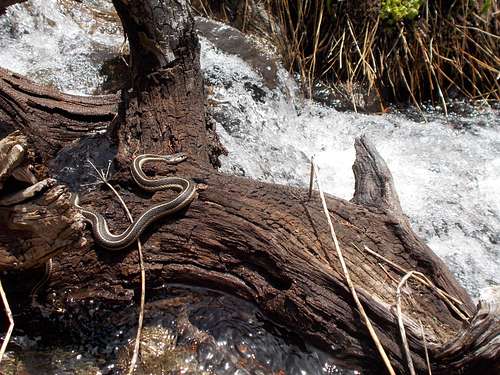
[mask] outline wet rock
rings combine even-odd
[[[247,91],[251,93],[253,99],[258,102],[265,103],[266,93],[262,88],[255,84],[250,82],[246,82],[245,81],[244,86]]]
[[[272,53],[266,50],[266,45],[255,42],[255,39],[247,36],[238,30],[232,27],[219,22],[200,17],[195,17],[196,27],[199,34],[207,39],[219,49],[228,54],[235,55],[239,57],[251,66],[253,70],[261,75],[266,85],[270,89],[277,88],[278,80],[277,74],[278,70],[278,61]]]
[[[358,83],[340,83],[332,86],[321,83],[317,83],[313,89],[312,95],[313,99],[323,104],[341,111],[352,111],[352,110],[363,113],[379,113],[384,111],[384,107],[380,98],[377,94],[374,88],[369,89],[366,85]]]

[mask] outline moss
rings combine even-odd
[[[402,20],[411,20],[415,18],[418,14],[420,8],[424,1],[425,0],[382,0],[381,5],[380,15],[387,23],[392,24]]]

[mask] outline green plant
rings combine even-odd
[[[395,23],[402,20],[412,20],[418,15],[420,7],[425,0],[382,0],[381,5],[380,14],[381,18],[391,23]]]

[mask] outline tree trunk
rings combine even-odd
[[[0,0],[0,15],[2,15],[5,11],[5,9],[9,6],[26,1],[27,0]]]
[[[68,190],[79,186],[83,206],[105,213],[109,226],[117,231],[128,225],[125,215],[108,190],[87,191],[81,185],[88,178],[84,160],[93,156],[103,163],[110,154],[114,159],[112,183],[119,185],[123,197],[135,217],[147,207],[166,198],[168,191],[144,197],[127,172],[132,158],[143,153],[169,154],[183,151],[189,160],[166,170],[197,182],[198,197],[187,210],[152,226],[143,237],[149,289],[170,282],[209,286],[255,302],[265,314],[290,327],[339,358],[376,373],[382,373],[384,367],[354,304],[339,263],[317,192],[309,199],[307,190],[264,183],[218,173],[214,167],[222,150],[213,129],[207,128],[204,110],[205,99],[199,61],[199,46],[193,27],[193,19],[186,1],[114,1],[130,43],[132,76],[131,89],[114,96],[83,98],[64,94],[36,85],[17,75],[0,69],[0,136],[5,137],[14,130],[20,131],[5,138],[5,157],[0,157],[0,169],[5,166],[5,183],[0,193],[5,205],[1,209],[0,270],[20,271],[38,265],[53,257],[55,267],[48,288],[56,294],[44,307],[49,311],[63,311],[74,301],[88,298],[127,303],[132,299],[140,277],[136,254],[132,249],[110,252],[95,245],[89,227],[84,231],[82,217],[70,203]],[[396,285],[403,274],[366,250],[365,246],[405,269],[421,271],[439,288],[462,301],[453,308],[434,292],[420,284],[412,284],[419,306],[407,298],[403,300],[404,321],[413,361],[419,374],[425,372],[425,356],[418,318],[423,322],[434,374],[470,373],[497,365],[500,351],[497,340],[499,334],[498,311],[487,304],[474,309],[471,299],[452,276],[444,264],[413,232],[401,209],[390,172],[381,157],[366,138],[356,140],[356,192],[351,202],[327,196],[327,206],[356,290],[394,367],[403,374],[407,369],[394,310]],[[16,191],[24,187],[13,181],[17,174],[12,171],[22,164],[33,165],[33,175],[39,179],[53,178],[33,193]],[[26,286],[12,285],[9,294],[21,302]],[[152,164],[148,171],[158,175],[166,167]],[[22,155],[17,144],[32,151]],[[71,158],[71,178],[65,173]],[[12,194],[26,198],[20,201],[12,198]],[[471,316],[470,322],[465,324],[462,317]]]

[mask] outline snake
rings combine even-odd
[[[144,230],[155,221],[161,218],[175,213],[187,207],[196,197],[196,187],[193,181],[180,177],[174,176],[170,176],[158,178],[149,178],[144,172],[142,168],[145,163],[155,161],[164,162],[171,165],[179,163],[187,159],[186,155],[182,153],[168,155],[142,154],[134,158],[130,168],[132,177],[139,187],[146,191],[153,192],[161,190],[171,189],[179,191],[179,194],[173,199],[154,205],[141,214],[126,230],[119,234],[114,234],[110,232],[108,225],[104,217],[99,213],[80,206],[78,193],[73,195],[73,203],[81,212],[84,218],[91,224],[94,238],[99,245],[108,250],[115,251],[125,249],[137,240]]]

